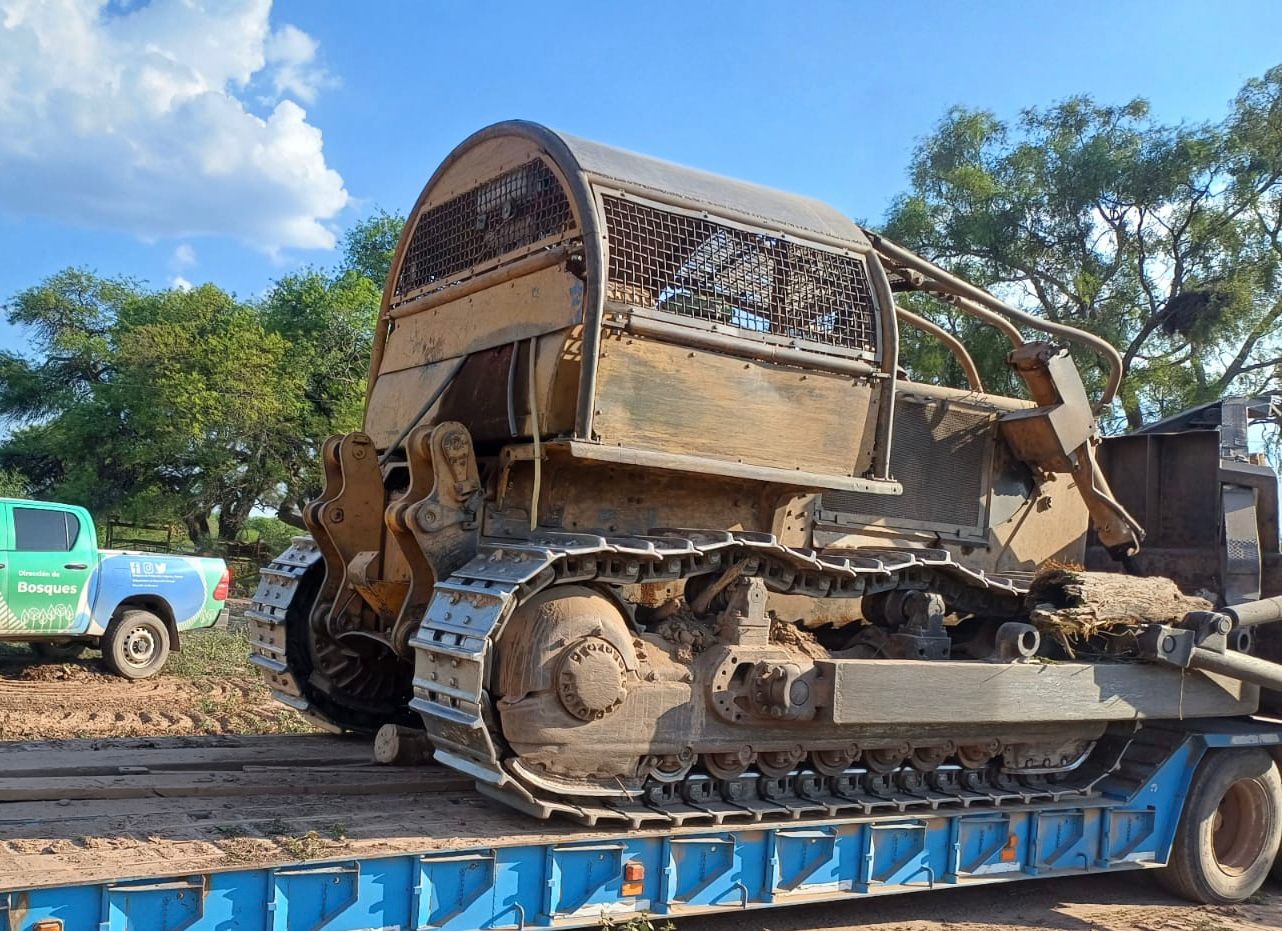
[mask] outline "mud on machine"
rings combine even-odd
[[[974,797],[1084,798],[1135,749],[1138,734],[1181,719],[1249,716],[1257,710],[1260,686],[1278,687],[1277,668],[1254,657],[1240,616],[1205,608],[1137,618],[1128,628],[1043,637],[1029,589],[1040,566],[1084,563],[1088,538],[1118,572],[1135,558],[1145,532],[1118,501],[1097,458],[1097,413],[1115,397],[1122,371],[1117,351],[1093,335],[1023,313],[818,202],[643,157],[519,121],[485,128],[459,145],[433,175],[410,214],[383,294],[362,431],[332,438],[324,445],[325,490],[304,512],[310,531],[266,570],[253,607],[256,660],[278,697],[331,729],[371,731],[386,723],[424,727],[438,762],[471,776],[480,790],[532,815],[630,827],[795,819],[807,799],[824,798],[832,813],[889,792],[928,792],[946,807]],[[964,343],[901,304],[911,292],[945,301],[1005,339],[1022,398],[988,391]],[[956,388],[910,380],[898,363],[901,328],[944,344],[966,379]],[[1091,398],[1068,347],[1099,361],[1100,390]]]

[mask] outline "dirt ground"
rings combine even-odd
[[[191,632],[183,637],[183,651],[172,655],[160,677],[135,683],[107,673],[96,650],[70,663],[44,661],[22,644],[0,644],[0,740],[23,740],[243,733],[301,733],[313,729],[294,712],[273,700],[248,662],[249,644],[243,629],[233,623],[233,629]]]
[[[1014,931],[1254,931],[1282,928],[1282,883],[1273,882],[1244,905],[1224,907],[1195,906],[1166,895],[1145,871],[1104,876],[1022,881],[1009,884],[902,895],[837,904],[827,904],[678,921],[677,931],[746,931],[753,928],[774,931]]]

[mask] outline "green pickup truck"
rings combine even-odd
[[[117,674],[135,680],[158,674],[171,650],[178,650],[180,632],[213,626],[223,620],[231,573],[221,559],[157,553],[98,549],[96,529],[87,510],[75,506],[0,497],[0,640],[30,643],[37,652],[50,658],[73,658],[89,646],[101,648],[105,664]]]

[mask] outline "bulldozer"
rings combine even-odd
[[[371,731],[385,725],[422,728],[437,761],[472,778],[483,792],[539,817],[676,822],[696,811],[787,817],[815,793],[931,792],[940,795],[1079,791],[1116,763],[1118,735],[1177,718],[1247,715],[1258,709],[1259,678],[1233,673],[1248,644],[1213,605],[1071,638],[1047,636],[1032,589],[1041,570],[1087,564],[1123,582],[1136,567],[1145,531],[1110,488],[1097,417],[1116,396],[1123,369],[1117,350],[1096,336],[1022,311],[816,201],[628,152],[517,120],[486,127],[456,146],[423,188],[396,249],[378,317],[363,428],[323,444],[324,489],[303,513],[309,532],[264,570],[251,610],[256,663],[278,698],[330,730]],[[905,295],[925,294],[973,318],[1007,342],[1021,397],[988,391],[966,346],[951,332],[905,306]],[[911,379],[899,362],[902,330],[944,345],[965,382],[952,386]],[[1089,394],[1074,355],[1098,359],[1100,388]]]

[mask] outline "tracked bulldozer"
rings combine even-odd
[[[1144,722],[1253,713],[1259,688],[1230,671],[1197,669],[1193,649],[1233,653],[1223,615],[1208,609],[1141,624],[1046,637],[1030,587],[1042,567],[1084,565],[1088,543],[1112,572],[1135,560],[1144,532],[1114,495],[1097,459],[1097,415],[1115,396],[1123,368],[1114,348],[1088,333],[1023,313],[818,202],[622,151],[523,122],[502,122],[470,136],[436,170],[411,211],[386,284],[374,347],[363,430],[330,439],[323,448],[325,490],[304,512],[309,532],[266,569],[252,608],[256,661],[278,698],[333,730],[371,730],[388,723],[422,728],[439,761],[475,779],[480,789],[537,816],[677,822],[695,810],[786,817],[814,793],[933,792],[943,799],[994,792],[1079,791],[1116,756],[1118,733]],[[1025,388],[1017,398],[987,391],[965,344],[902,304],[908,293],[925,293],[976,319],[1009,345],[1009,364]],[[955,387],[910,380],[899,364],[900,331],[910,328],[946,347],[966,381]],[[1103,389],[1090,398],[1069,347],[1100,359]],[[1180,642],[1179,662],[1145,662],[1163,651],[1163,636]]]

